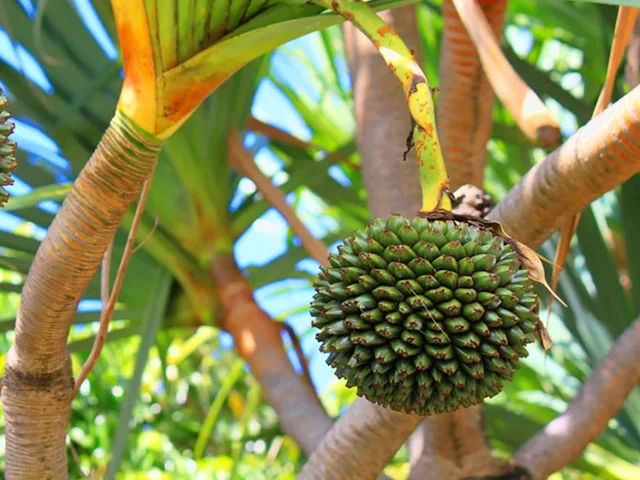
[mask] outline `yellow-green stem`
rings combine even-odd
[[[438,208],[451,210],[451,201],[448,194],[448,178],[435,125],[435,111],[431,88],[424,73],[415,60],[414,56],[397,33],[388,25],[365,2],[346,0],[314,0],[319,4],[336,12],[344,17],[361,31],[372,41],[391,70],[401,83],[414,126],[412,140],[417,152],[421,188],[423,197],[420,211],[427,212]]]

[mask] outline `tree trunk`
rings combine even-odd
[[[78,304],[94,274],[125,213],[133,202],[156,161],[161,145],[160,141],[143,132],[124,116],[117,113],[91,158],[80,174],[39,248],[22,292],[20,307],[17,316],[14,342],[6,357],[5,375],[2,387],[2,401],[6,425],[6,479],[67,479],[66,437],[73,385],[70,357],[66,349],[68,334]]]
[[[243,357],[261,386],[268,402],[276,411],[283,430],[295,440],[307,455],[311,455],[333,423],[326,413],[315,393],[313,386],[302,377],[296,374],[282,345],[282,327],[265,313],[255,301],[251,288],[238,268],[232,254],[219,255],[211,265],[210,271],[218,289],[221,303],[224,313],[224,318],[220,327],[225,329],[234,337],[235,347],[239,355]]]

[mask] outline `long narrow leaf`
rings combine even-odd
[[[168,303],[172,277],[166,270],[158,269],[151,283],[154,286],[141,329],[142,335],[133,373],[128,383],[124,400],[120,412],[117,430],[113,438],[111,456],[105,479],[114,479],[127,448],[129,433],[129,425],[135,404],[138,399],[143,374],[151,348],[155,342],[157,332],[163,320]]]
[[[230,372],[225,378],[207,414],[202,427],[199,432],[194,450],[194,459],[198,460],[202,458],[221,410],[227,398],[233,387],[239,379],[242,373],[244,362],[242,359],[238,359],[233,365]]]

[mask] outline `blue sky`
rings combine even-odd
[[[270,210],[238,240],[235,249],[236,257],[240,266],[263,265],[272,259],[286,252],[288,227],[278,211]],[[312,133],[292,105],[269,80],[265,78],[259,86],[252,111],[257,118],[274,125],[302,139],[309,139]],[[279,317],[292,309],[291,305],[298,306],[309,303],[314,292],[305,281],[290,279],[259,289],[254,296],[266,312],[275,317]],[[59,171],[58,182],[68,181],[68,162],[63,158],[57,145],[37,128],[24,122],[16,121],[15,141],[34,158],[45,159]],[[43,70],[31,54],[20,45],[13,44],[6,32],[0,30],[0,58],[17,70],[24,72],[33,82],[46,92],[54,90]],[[311,374],[318,391],[323,392],[333,380],[333,372],[324,362],[325,355],[319,352],[316,340],[311,333],[302,339],[302,347],[308,357]],[[100,22],[89,0],[73,0],[87,28],[92,31],[107,58],[116,59],[117,51]],[[296,70],[286,55],[276,53],[273,60],[280,79],[287,81],[314,99],[320,95],[301,69]],[[282,162],[266,148],[257,150],[255,161],[267,175],[274,175],[274,182],[278,184],[278,171],[282,169]],[[307,311],[287,317],[287,321],[300,336],[310,328],[310,318]],[[309,37],[296,40],[285,47],[293,49],[298,48],[314,63],[319,60]],[[13,231],[22,224],[22,219],[0,210],[0,230]],[[298,204],[298,212],[306,217],[313,214],[317,207],[309,196],[303,195]],[[20,180],[18,168],[16,183],[7,189],[13,197],[28,193],[32,188]],[[309,224],[312,234],[320,236],[325,233],[328,226],[326,221]],[[318,267],[317,262],[309,259],[300,263],[300,267],[315,274]],[[349,181],[338,167],[332,167],[331,174],[339,182],[346,185]],[[238,199],[244,194],[250,193],[254,188],[250,181],[244,180],[239,188]],[[33,3],[29,0],[18,0],[30,16],[36,15]],[[81,303],[80,310],[92,310],[99,308],[99,302],[90,300]],[[348,88],[351,83],[345,65],[341,63],[341,82]],[[44,210],[55,213],[59,207],[53,202],[46,202],[38,206]],[[231,348],[233,341],[228,334],[222,333],[220,341],[225,348]],[[295,367],[299,369],[299,362],[290,349],[290,357]],[[42,238],[46,232],[36,227],[35,236]],[[251,145],[256,139],[249,137],[245,143]],[[281,293],[284,287],[291,287],[291,292]]]

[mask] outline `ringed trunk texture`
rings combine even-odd
[[[408,479],[413,480],[429,479],[434,480],[446,480],[472,478],[497,478],[510,472],[511,468],[508,463],[494,455],[488,443],[484,430],[483,405],[478,405],[454,412],[442,414],[427,418],[416,430],[411,437],[409,445],[411,470]]]
[[[239,269],[232,254],[218,256],[210,267],[210,272],[217,286],[225,318],[220,326],[234,336],[235,348],[248,364],[252,373],[260,383],[267,401],[277,412],[282,429],[297,442],[306,455],[311,455],[333,424],[318,399],[312,385],[303,377],[296,374],[282,345],[282,327],[265,313],[255,301],[252,290]]]
[[[438,130],[444,157],[451,180],[450,186],[452,191],[467,183],[482,187],[487,154],[486,145],[491,136],[492,124],[492,115],[495,96],[489,81],[484,72],[478,52],[456,10],[452,0],[443,0],[442,13],[444,22],[439,65],[439,92],[436,97]],[[502,36],[507,0],[477,0],[498,41]]]
[[[640,170],[640,86],[636,88],[581,128],[542,162],[534,166],[510,191],[489,215],[488,219],[501,221],[507,233],[532,248],[536,249],[576,213],[582,211],[593,201],[624,182]]]
[[[363,398],[357,398],[326,436],[319,447],[304,466],[297,478],[301,480],[374,480],[392,459],[395,453],[421,421],[423,417],[394,411],[374,404]],[[357,452],[366,452],[366,455],[361,455]],[[352,428],[356,423],[359,428]]]
[[[36,255],[23,289],[16,322],[15,340],[6,358],[6,368],[1,393],[6,425],[6,479],[67,479],[66,436],[72,398],[73,382],[70,358],[66,348],[69,331],[78,303],[95,273],[124,215],[135,199],[156,161],[161,142],[140,130],[129,120],[117,112],[95,152],[80,174],[52,224]]]

